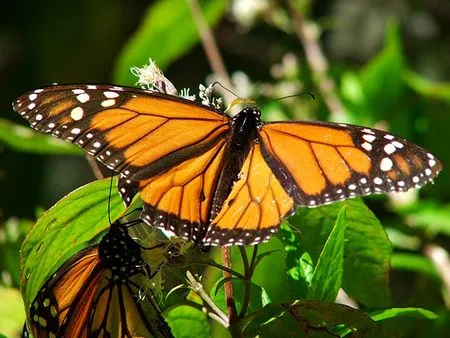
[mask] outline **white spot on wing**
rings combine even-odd
[[[76,97],[79,102],[84,103],[88,102],[90,98],[90,97],[87,93],[83,93],[76,96]]]
[[[372,145],[370,143],[366,142],[365,142],[360,146],[363,148],[368,151],[371,151],[372,149]]]
[[[29,100],[32,101],[36,99],[37,98],[37,94],[33,93],[29,95]]]
[[[116,92],[106,91],[103,93],[106,98],[111,98],[109,99],[116,98],[120,95]]]
[[[391,159],[387,157],[384,157],[380,162],[380,169],[383,171],[388,171],[392,169],[393,163]]]
[[[384,150],[387,154],[391,154],[395,152],[396,150],[395,146],[393,144],[389,143],[385,145]]]
[[[101,102],[101,106],[105,107],[109,107],[114,105],[115,104],[115,100],[113,99],[109,99]]]
[[[380,178],[379,177],[375,177],[373,181],[374,181],[375,184],[379,185],[383,183],[383,180]]]
[[[370,143],[374,141],[376,138],[376,136],[369,134],[364,134],[362,138],[366,141]]]
[[[73,108],[70,114],[71,118],[76,121],[78,121],[82,119],[84,114],[84,112],[83,108],[79,107],[74,107],[76,108]]]

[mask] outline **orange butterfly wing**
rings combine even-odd
[[[438,174],[442,167],[439,161],[431,154],[424,149],[410,142],[379,130],[352,125],[337,124],[320,122],[277,122],[264,125],[260,133],[264,157],[284,187],[294,199],[296,204],[307,206],[316,206],[347,198],[374,193],[397,191],[403,191],[421,186]]]
[[[14,102],[13,108],[28,120],[33,128],[53,135],[64,140],[77,144],[110,168],[120,172],[126,177],[138,180],[150,177],[184,161],[192,156],[205,151],[214,145],[228,129],[228,118],[212,110],[185,99],[135,88],[97,85],[68,85],[66,86],[53,86],[27,93]]]

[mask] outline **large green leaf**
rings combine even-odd
[[[316,263],[319,259],[320,253],[343,206],[347,207],[346,217],[347,223],[344,264],[343,288],[353,297],[365,305],[371,307],[388,307],[391,301],[389,286],[389,264],[392,251],[390,243],[384,230],[379,221],[375,216],[360,199],[353,199],[340,202],[331,205],[318,208],[300,208],[296,216],[290,217],[290,222],[302,231],[297,235],[303,248],[309,252]]]
[[[180,57],[190,50],[199,40],[199,35],[186,0],[161,0],[152,4],[144,15],[140,26],[127,43],[119,58],[115,68],[114,77],[114,82],[126,85],[133,85],[138,81],[130,72],[130,67],[136,66],[140,67],[144,64],[147,64],[150,57],[155,60],[158,66],[163,69],[174,60]],[[204,16],[211,26],[218,22],[225,12],[227,4],[226,0],[203,0],[199,2]]]
[[[405,87],[403,81],[404,59],[398,25],[392,21],[387,27],[385,44],[381,52],[370,61],[361,71],[360,76],[362,87],[366,101],[371,105],[368,107],[371,111],[371,117],[375,118],[372,123],[390,116],[396,104],[405,91]]]
[[[314,274],[314,266],[310,254],[303,249],[298,238],[291,228],[287,223],[283,223],[281,227],[281,235],[284,245],[285,243],[286,259],[286,268],[287,280],[289,288],[289,293],[290,299],[301,299],[306,298],[309,287]]]
[[[342,283],[344,256],[344,250],[346,223],[346,210],[344,206],[339,213],[335,224],[326,242],[320,255],[316,266],[314,270],[314,275],[311,281],[311,284],[308,290],[308,299],[312,299],[332,302],[335,300]]]
[[[25,152],[45,154],[58,154],[81,155],[83,154],[82,150],[68,142],[65,142],[49,135],[44,135],[35,131],[31,128],[22,126],[5,119],[0,119],[0,140],[12,148],[18,151]]]
[[[118,193],[113,193],[110,198],[110,177],[103,180],[93,182],[78,189],[67,195],[41,216],[29,233],[23,243],[21,251],[21,289],[26,308],[28,308],[39,290],[47,279],[70,257],[75,253],[90,244],[101,232],[109,227],[108,210],[108,201],[110,200],[110,216],[113,221],[126,210]]]
[[[168,323],[174,336],[178,338],[187,338],[194,337],[205,338],[212,337],[208,321],[206,314],[201,311],[189,306],[183,305],[173,308],[166,312],[164,316]]]

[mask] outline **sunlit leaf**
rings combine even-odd
[[[344,206],[339,213],[334,226],[325,244],[317,262],[308,292],[308,299],[312,299],[332,302],[335,300],[342,283],[344,256],[344,247],[346,224],[346,210]]]
[[[29,233],[23,243],[21,251],[21,286],[26,308],[28,308],[40,288],[50,275],[71,256],[92,242],[101,232],[109,227],[108,208],[108,200],[111,206],[110,212],[112,221],[123,213],[125,209],[123,202],[118,193],[112,193],[110,198],[110,177],[106,179],[90,183],[74,191],[63,198],[41,216]]]
[[[182,305],[169,310],[164,315],[164,317],[167,321],[169,325],[174,336],[178,338],[205,337],[205,338],[212,337],[209,326],[206,314],[201,311],[196,309],[189,306]]]
[[[152,58],[160,68],[164,69],[172,62],[188,52],[199,40],[199,35],[187,1],[168,1],[160,0],[150,5],[144,14],[140,26],[127,43],[120,56],[116,65],[114,75],[114,82],[125,85],[133,85],[138,81],[130,72],[130,67],[135,66],[140,67],[145,64],[148,64],[149,58]],[[227,2],[224,0],[203,0],[199,2],[203,15],[212,27],[225,13]]]
[[[360,199],[352,199],[337,203],[319,208],[300,208],[296,216],[290,217],[290,222],[302,231],[297,236],[303,248],[311,254],[314,262],[316,262],[342,207],[346,206],[347,210],[346,214],[347,224],[344,261],[343,287],[347,293],[365,305],[372,307],[388,307],[391,301],[389,286],[389,264],[392,251],[387,235],[379,221],[375,216]]]

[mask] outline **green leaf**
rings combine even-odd
[[[44,135],[35,131],[29,127],[22,126],[5,119],[0,119],[0,140],[13,149],[23,152],[46,154],[59,154],[78,155],[82,155],[83,151],[71,143],[60,140],[49,135]]]
[[[4,335],[11,337],[16,337],[18,332],[21,332],[25,318],[23,304],[19,290],[11,288],[6,288],[0,287],[0,327]]]
[[[428,319],[433,320],[439,318],[436,314],[428,310],[420,308],[409,307],[407,308],[394,308],[379,310],[368,313],[371,318],[376,321],[380,321],[392,318],[401,317],[406,317],[424,319]]]
[[[251,283],[249,293],[250,291],[250,298],[247,313],[252,313],[262,308],[263,308],[263,295],[266,297],[264,289],[260,286]],[[211,289],[210,296],[213,300],[216,305],[221,309],[226,312],[227,308],[224,290],[223,283],[218,283]],[[240,312],[242,308],[244,297],[244,281],[235,279],[232,280],[234,296],[234,300],[236,304],[237,311]]]
[[[438,233],[441,233],[450,237],[450,204],[442,204],[431,201],[421,201],[421,203],[417,203],[407,209],[399,210],[401,214],[405,215],[409,224],[414,227],[418,227],[434,235]]]
[[[138,81],[130,72],[130,67],[136,66],[140,67],[145,64],[147,64],[150,56],[157,63],[158,67],[164,69],[172,62],[186,53],[199,41],[199,34],[190,10],[187,1],[167,1],[161,0],[152,4],[144,15],[140,26],[127,43],[119,58],[115,68],[114,77],[114,82],[126,85],[133,85]],[[228,3],[224,0],[203,0],[199,2],[203,13],[210,26],[214,26],[222,17],[225,13]]]
[[[110,200],[111,210],[111,220],[115,220],[124,212],[125,208],[121,198],[114,188],[110,199],[110,177],[86,185],[74,191],[63,198],[41,216],[29,233],[22,245],[21,254],[22,263],[21,268],[21,287],[25,305],[27,309],[46,280],[72,255],[88,245],[103,231],[109,227],[108,210],[108,201]],[[117,184],[115,178],[113,185]]]
[[[339,213],[335,224],[327,240],[319,257],[310,286],[308,290],[308,299],[313,299],[333,302],[336,298],[342,282],[344,255],[344,248],[346,224],[346,209],[344,206]]]
[[[291,317],[284,307],[278,304],[271,303],[264,307],[264,309],[252,315],[251,319],[246,323],[243,329],[243,336],[248,337],[263,337],[261,338],[270,337],[306,337],[299,329],[295,318]],[[314,332],[314,329],[310,330]]]
[[[164,312],[164,317],[168,323],[174,336],[178,338],[202,337],[212,337],[208,321],[206,315],[201,311],[189,306],[181,305]]]
[[[410,271],[414,272],[421,273],[428,276],[440,284],[441,280],[440,275],[431,261],[427,258],[423,256],[418,254],[402,253],[393,253],[391,260],[391,265],[393,270],[399,270]]]
[[[311,300],[301,300],[293,303],[280,305],[272,303],[265,307],[262,311],[258,311],[246,325],[244,329],[245,336],[278,337],[336,337],[338,332],[348,333],[353,332],[353,337],[392,337],[392,332],[370,318],[367,314],[363,312],[345,305]],[[337,330],[336,325],[344,325],[346,326]]]
[[[392,251],[390,243],[384,230],[377,218],[366,206],[361,199],[353,199],[340,202],[331,205],[317,208],[300,208],[296,216],[290,217],[290,222],[298,227],[302,231],[297,236],[303,248],[309,252],[314,262],[318,261],[322,249],[342,207],[346,206],[347,229],[345,234],[345,238],[343,287],[347,293],[368,307],[388,307],[391,301],[389,286],[389,264]]]
[[[314,273],[314,266],[310,254],[303,249],[298,238],[289,225],[284,222],[281,226],[281,230],[282,240],[285,246],[286,256],[286,269],[288,286],[289,286],[290,299],[299,299],[306,298],[311,281]]]
[[[403,79],[404,59],[401,44],[398,24],[391,21],[387,28],[385,43],[383,50],[365,66],[361,72],[360,76],[365,98],[368,103],[377,103],[372,105],[370,117],[375,118],[370,124],[383,119],[389,116],[398,100],[403,94],[405,90]]]
[[[431,98],[445,101],[450,102],[450,82],[435,82],[426,78],[423,76],[412,71],[407,70],[403,74],[403,78],[407,85],[408,85],[415,91],[421,95]]]

